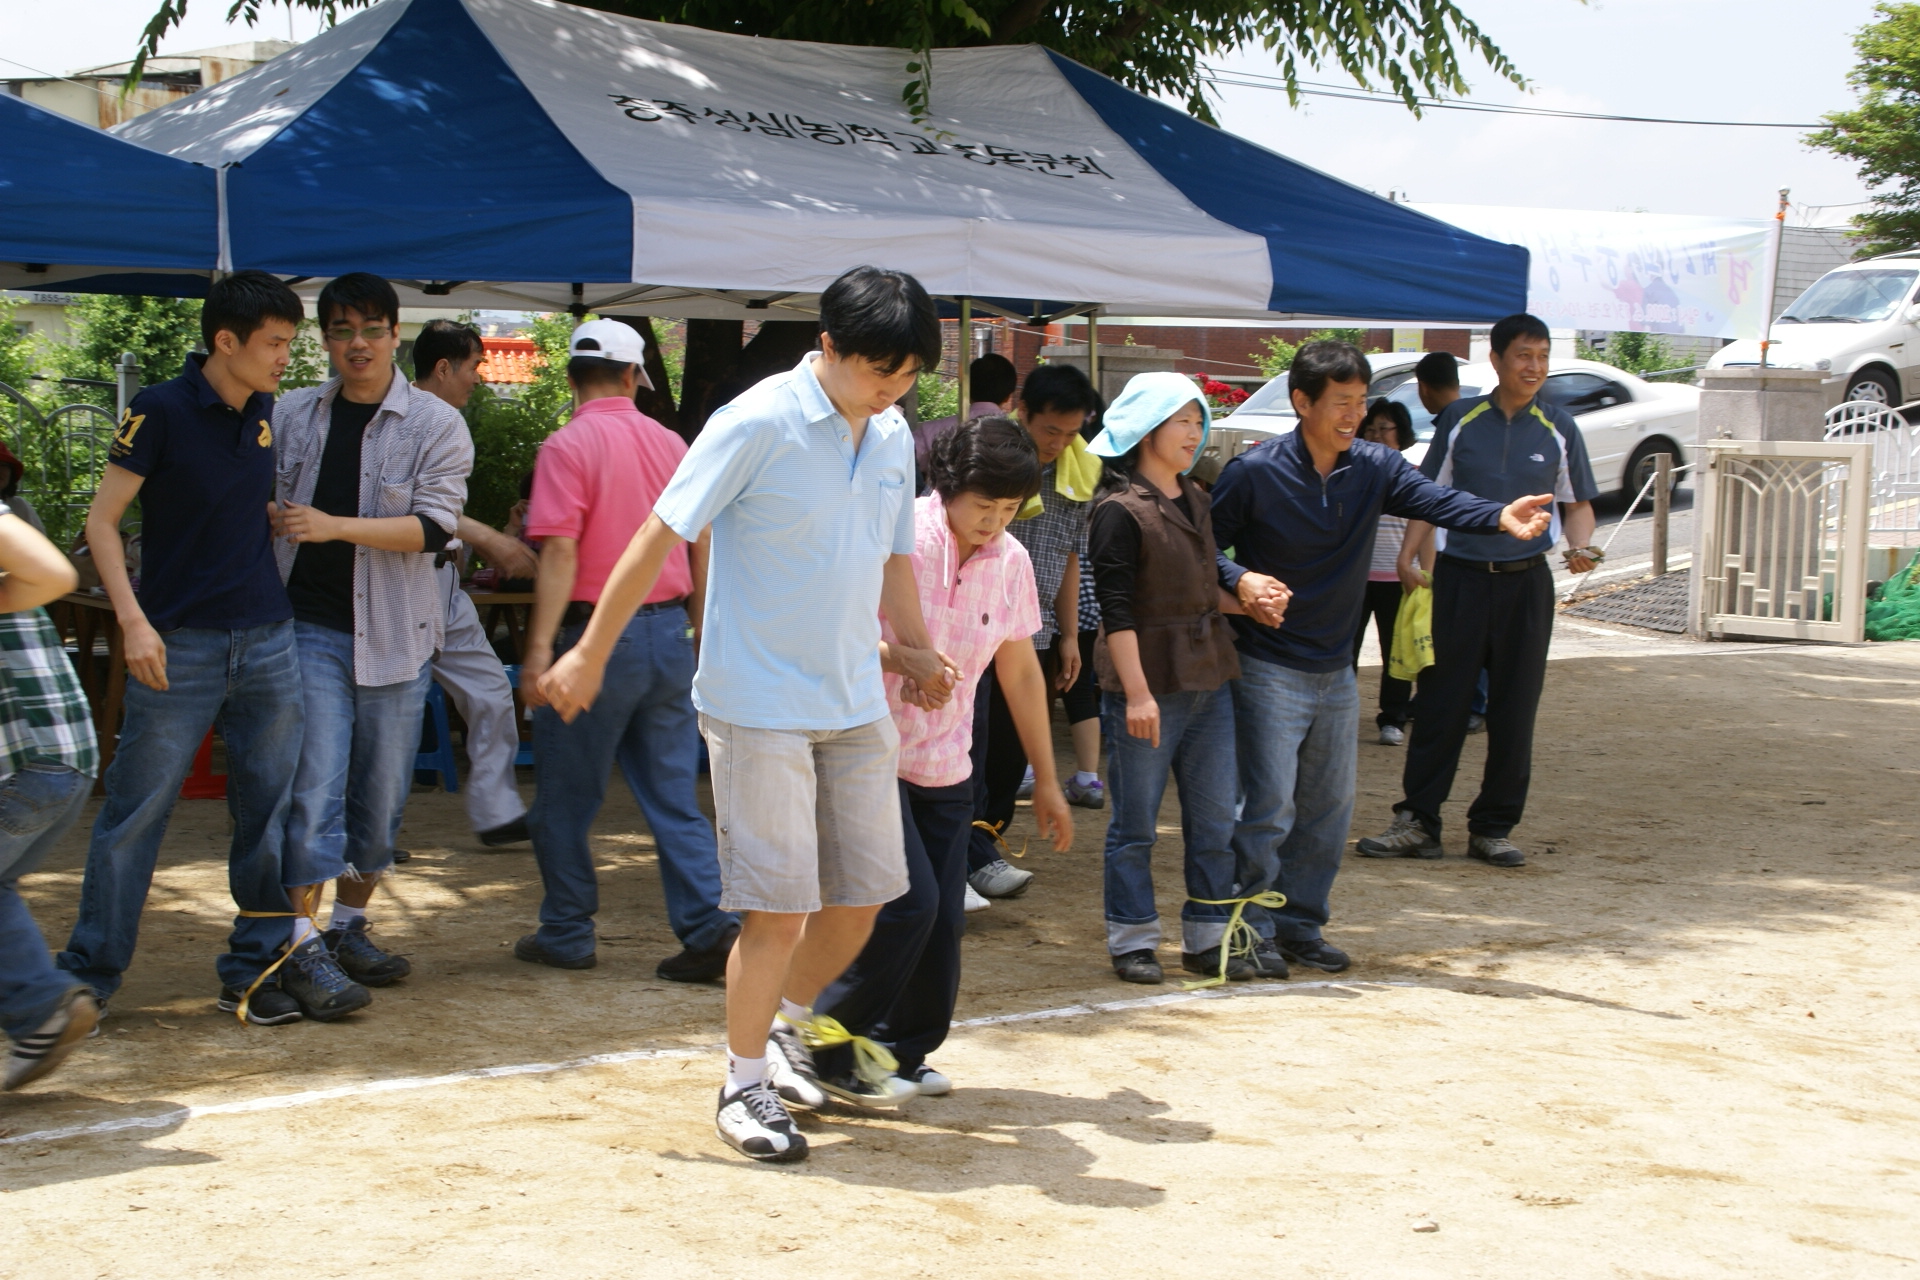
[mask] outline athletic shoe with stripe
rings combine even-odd
[[[800,1029],[782,1016],[776,1018],[767,1043],[768,1082],[786,1104],[818,1110],[827,1104],[827,1096],[820,1086],[811,1053],[802,1039]]]
[[[10,1091],[21,1087],[50,1073],[59,1066],[78,1043],[88,1037],[97,1023],[99,1008],[90,989],[80,986],[69,991],[49,1018],[38,1027],[13,1042],[5,1071],[3,1088]]]
[[[717,1110],[716,1130],[722,1140],[754,1160],[776,1163],[794,1162],[807,1158],[808,1142],[795,1126],[784,1104],[769,1082],[763,1081],[733,1092],[722,1087]]]

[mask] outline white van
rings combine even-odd
[[[1823,370],[1844,381],[1843,400],[1902,405],[1920,397],[1920,251],[1916,249],[1840,266],[1813,283],[1774,321],[1767,362],[1772,367]],[[1710,368],[1759,365],[1759,342],[1742,339],[1722,348],[1707,362]]]

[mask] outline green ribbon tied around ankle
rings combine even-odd
[[[898,1068],[898,1060],[886,1047],[869,1038],[851,1033],[834,1017],[817,1014],[800,1027],[803,1042],[811,1051],[847,1044],[852,1046],[855,1074],[867,1084],[882,1085]]]
[[[1233,954],[1251,955],[1260,938],[1254,930],[1242,917],[1246,906],[1253,905],[1268,909],[1278,909],[1286,904],[1286,896],[1276,891],[1267,891],[1243,897],[1220,900],[1187,899],[1197,905],[1231,905],[1233,909],[1220,942],[1220,970],[1216,976],[1182,983],[1182,990],[1197,990],[1226,984],[1228,964]]]

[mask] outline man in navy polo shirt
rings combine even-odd
[[[103,1002],[117,990],[135,950],[139,920],[173,804],[200,744],[218,717],[228,749],[228,794],[235,825],[229,852],[230,887],[238,909],[227,952],[218,959],[220,1007],[264,1026],[297,1020],[299,1008],[276,982],[248,992],[289,938],[289,903],[281,884],[282,842],[304,724],[291,609],[274,560],[267,507],[274,483],[273,401],[303,310],[297,295],[268,273],[245,270],[212,285],[201,315],[206,354],[191,355],[181,376],[143,390],[130,404],[109,449],[109,461],[85,523],[88,542],[123,632],[130,681],[118,749],[104,777],[106,799],[92,833],[78,918],[59,964],[92,987]],[[131,587],[119,532],[121,517],[137,496],[142,506],[143,559],[139,591]]]
[[[1233,617],[1243,674],[1233,684],[1238,757],[1245,802],[1233,839],[1243,894],[1279,890],[1287,902],[1273,911],[1249,908],[1248,917],[1263,940],[1252,956],[1257,973],[1285,977],[1290,963],[1330,972],[1346,970],[1350,959],[1321,936],[1352,817],[1356,770],[1358,698],[1351,646],[1362,612],[1375,532],[1381,513],[1457,528],[1535,536],[1547,529],[1546,494],[1499,503],[1454,492],[1422,476],[1390,446],[1354,438],[1366,414],[1370,370],[1365,357],[1348,343],[1320,342],[1303,346],[1287,376],[1299,428],[1228,462],[1214,488],[1212,512],[1216,543],[1235,550],[1235,560],[1221,559],[1221,584],[1237,594],[1251,619]],[[1273,605],[1284,605],[1284,624],[1271,613]],[[1288,590],[1274,600],[1274,578]]]
[[[1552,570],[1545,557],[1562,533],[1558,511],[1550,528],[1529,539],[1501,533],[1457,533],[1442,544],[1434,575],[1433,624],[1436,663],[1420,676],[1412,736],[1403,772],[1404,797],[1387,832],[1358,842],[1363,856],[1441,858],[1440,811],[1455,778],[1480,670],[1488,672],[1486,763],[1480,792],[1468,811],[1468,856],[1498,867],[1522,867],[1525,854],[1507,838],[1522,816],[1530,782],[1533,727],[1544,678],[1554,613]],[[1590,502],[1598,493],[1579,429],[1565,410],[1536,398],[1548,372],[1551,338],[1543,321],[1524,313],[1503,318],[1491,331],[1491,360],[1499,381],[1491,395],[1459,399],[1440,412],[1421,470],[1440,482],[1497,502],[1524,493],[1549,492],[1564,509],[1567,566],[1576,574],[1594,567],[1590,541],[1596,524]],[[1405,535],[1410,543],[1425,535],[1425,526],[1410,523]]]

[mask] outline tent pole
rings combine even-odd
[[[1096,307],[1089,310],[1087,314],[1088,328],[1088,372],[1089,378],[1097,394],[1104,396],[1101,390],[1099,356],[1099,319],[1100,309]]]
[[[959,422],[963,424],[968,420],[971,401],[970,371],[972,339],[971,329],[972,319],[972,299],[964,296],[959,299],[960,312],[958,325],[959,335],[957,359],[958,377],[957,381]]]

